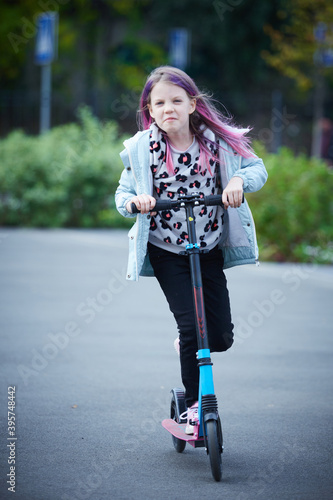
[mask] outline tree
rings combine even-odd
[[[300,90],[307,91],[314,87],[313,110],[312,156],[321,157],[322,133],[322,120],[324,113],[324,106],[326,94],[326,79],[333,81],[333,60],[331,64],[324,64],[324,57],[329,56],[333,59],[333,4],[324,0],[318,0],[314,2],[310,0],[293,0],[287,3],[286,8],[279,13],[280,17],[285,19],[285,23],[279,31],[267,25],[264,30],[271,36],[273,52],[263,51],[262,56],[267,62],[282,74],[294,80]]]
[[[326,0],[287,0],[277,14],[283,24],[277,29],[273,28],[270,24],[266,24],[264,28],[265,33],[270,36],[272,44],[271,51],[267,50],[262,51],[262,56],[264,60],[282,74],[295,81],[300,90],[307,91],[315,84],[316,76],[316,69],[314,63],[318,62],[319,49],[333,49],[333,3]],[[320,48],[315,36],[315,30],[319,23],[326,23],[329,32],[327,38]],[[333,73],[332,68],[327,68],[322,70],[325,75],[332,77]]]
[[[38,105],[36,97],[39,86],[39,70],[33,63],[35,21],[39,13],[48,10],[59,10],[59,56],[52,66],[53,84],[53,100],[57,114],[56,123],[72,120],[79,104],[87,103],[100,118],[114,118],[121,123],[122,130],[132,131],[135,126],[135,113],[138,102],[138,95],[147,75],[154,67],[168,63],[169,31],[176,27],[187,28],[191,36],[191,61],[186,69],[203,90],[208,90],[234,114],[237,122],[254,125],[257,116],[263,127],[267,116],[271,111],[271,94],[277,84],[276,72],[261,58],[261,52],[270,49],[270,38],[262,27],[269,26],[278,32],[283,19],[277,15],[285,4],[286,0],[273,0],[266,2],[259,0],[172,0],[161,2],[153,0],[35,0],[2,0],[5,6],[2,10],[2,32],[11,35],[11,40],[6,36],[0,41],[0,73],[2,77],[1,88],[9,91],[15,101],[15,89],[24,90],[32,101],[29,110],[35,110]],[[29,112],[29,129],[33,128],[30,117],[33,113]],[[7,124],[9,120],[1,119],[0,123]],[[4,108],[11,109],[5,102]],[[3,101],[8,100],[6,94]]]

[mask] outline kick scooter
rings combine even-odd
[[[180,195],[177,200],[165,200],[157,201],[153,211],[159,211],[185,208],[188,233],[188,241],[184,254],[188,255],[190,264],[196,319],[196,327],[198,346],[198,351],[197,355],[199,371],[198,420],[191,422],[194,426],[194,432],[192,436],[185,433],[186,421],[181,415],[186,412],[184,390],[177,388],[172,389],[172,393],[170,413],[170,418],[162,421],[162,426],[172,434],[172,441],[177,452],[183,452],[187,442],[194,447],[205,447],[209,457],[212,474],[215,481],[220,481],[222,476],[222,463],[223,441],[221,421],[218,412],[217,398],[214,392],[213,373],[207,334],[200,261],[199,255],[202,251],[196,237],[194,207],[202,205],[208,206],[219,205],[223,206],[221,195],[201,196],[197,193],[189,195]],[[132,213],[137,213],[136,205],[132,203]]]

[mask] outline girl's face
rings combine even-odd
[[[168,134],[168,136],[172,137],[172,135],[185,135],[189,134],[189,116],[195,111],[196,102],[194,98],[190,99],[183,88],[171,83],[163,82],[158,82],[152,89],[150,97],[150,103],[148,106],[151,117],[154,119],[159,128]]]

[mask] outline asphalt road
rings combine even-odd
[[[170,438],[159,422],[169,414],[170,389],[180,385],[179,360],[172,346],[177,328],[154,278],[141,278],[138,284],[124,280],[127,255],[127,234],[122,231],[45,230],[21,230],[1,229],[0,234],[0,327],[1,331],[0,380],[0,499],[45,500],[87,499],[102,500],[176,500],[205,498],[231,500],[331,500],[333,496],[332,452],[333,288],[333,269],[325,267],[269,264],[241,267],[227,271],[237,341],[228,353],[213,355],[215,386],[224,429],[223,480],[219,484],[213,480],[205,451],[187,446],[183,454],[176,454]],[[7,424],[9,405],[11,419],[12,437]]]

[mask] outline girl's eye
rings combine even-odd
[[[174,102],[180,103],[181,101],[182,103],[181,99],[176,99]]]

